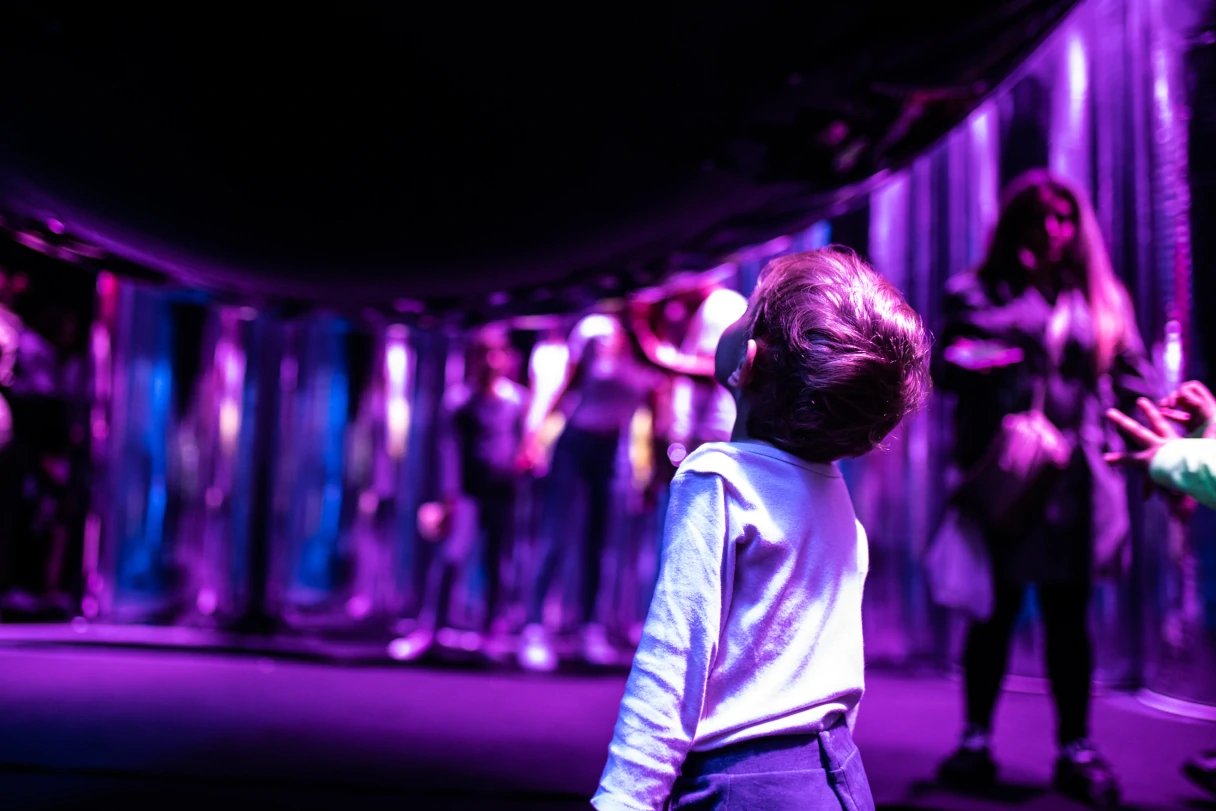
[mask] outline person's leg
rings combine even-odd
[[[440,629],[448,626],[450,621],[450,609],[452,594],[459,569],[457,564],[441,557],[435,563],[432,603],[428,606],[424,606],[423,620],[428,624],[434,629]]]
[[[1024,587],[1005,584],[996,586],[993,613],[987,620],[973,623],[969,630],[963,660],[964,671],[966,718],[968,725],[986,731],[990,730],[996,703],[1006,670],[1013,629],[1022,607],[1025,593]]]
[[[511,485],[500,485],[495,487],[483,497],[481,505],[483,544],[483,564],[486,578],[485,605],[483,627],[488,633],[501,608],[503,589],[503,571],[511,552],[514,524],[514,494]]]
[[[567,428],[559,439],[554,450],[553,464],[546,481],[546,494],[539,553],[535,576],[528,599],[527,623],[537,625],[542,624],[544,604],[557,569],[564,540],[568,533],[574,498],[578,488],[580,440],[578,429]]]
[[[416,627],[407,634],[390,641],[388,648],[389,656],[400,661],[413,661],[429,654],[433,646],[437,630],[446,625],[452,589],[458,569],[442,552],[432,555],[427,565],[418,618]]]
[[[1046,637],[1046,666],[1057,714],[1057,741],[1061,746],[1088,738],[1092,672],[1092,646],[1088,626],[1088,609],[1091,593],[1088,584],[1072,585],[1043,585],[1038,590]]]
[[[1023,603],[1025,588],[1019,585],[996,584],[993,614],[986,620],[974,622],[969,630],[963,658],[966,725],[959,748],[940,765],[938,775],[943,782],[965,787],[986,786],[996,780],[996,767],[991,756],[990,733],[995,706],[1006,669],[1012,632]]]
[[[587,484],[587,506],[584,536],[585,540],[580,597],[581,603],[581,619],[584,624],[595,623],[597,605],[602,576],[603,557],[608,535],[609,513],[619,437],[596,437],[595,446],[582,458],[584,477]]]
[[[545,483],[546,490],[545,505],[540,542],[539,561],[527,600],[527,623],[522,633],[518,655],[519,664],[525,669],[536,671],[553,671],[558,663],[555,650],[543,625],[545,602],[560,561],[562,548],[567,540],[575,497],[579,489],[579,466],[584,438],[583,432],[568,426],[559,439],[554,452],[553,464]]]
[[[1088,629],[1089,583],[1039,586],[1039,594],[1047,640],[1046,652],[1047,670],[1057,711],[1057,739],[1061,746],[1055,769],[1054,786],[1063,794],[1099,808],[1115,808],[1119,801],[1119,787],[1111,767],[1088,740],[1092,669],[1092,645]]]

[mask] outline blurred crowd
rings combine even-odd
[[[88,458],[89,368],[87,352],[90,286],[80,273],[0,269],[0,538],[0,608],[6,617],[65,617],[73,611],[79,576],[79,540],[88,500]]]

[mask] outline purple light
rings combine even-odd
[[[405,298],[399,298],[394,303],[394,308],[399,312],[419,313],[424,311],[424,306],[422,302],[416,300]]]
[[[1165,372],[1167,386],[1173,391],[1181,384],[1184,360],[1181,324],[1176,320],[1171,320],[1166,324],[1162,359]]]
[[[205,616],[209,616],[215,613],[218,606],[218,596],[213,588],[208,587],[200,590],[196,602],[199,612]]]
[[[348,615],[355,619],[363,619],[369,615],[372,607],[370,598],[364,594],[356,594],[349,599],[346,604],[346,610]]]
[[[1086,187],[1090,185],[1089,153],[1091,130],[1089,117],[1090,93],[1089,76],[1090,60],[1083,33],[1075,24],[1067,32],[1059,58],[1063,60],[1060,66],[1062,73],[1061,90],[1054,104],[1050,136],[1050,164],[1053,171]]]
[[[55,218],[51,218],[47,220],[47,226],[50,231],[57,235],[62,235],[65,230],[63,223]]]
[[[970,262],[978,262],[982,255],[989,234],[994,227],[998,216],[999,194],[997,127],[998,114],[995,102],[990,101],[982,105],[971,118],[970,127],[972,167],[976,177],[976,203],[979,227],[974,235],[978,237],[969,256]]]
[[[1067,46],[1068,89],[1070,120],[1070,127],[1080,127],[1085,110],[1086,100],[1088,93],[1088,62],[1085,45],[1079,33],[1075,31],[1070,35]]]
[[[393,458],[401,458],[405,454],[409,422],[408,383],[409,350],[407,344],[408,332],[403,324],[389,325],[386,332],[385,366],[386,388],[385,412],[388,453]]]

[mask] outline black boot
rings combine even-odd
[[[1117,780],[1111,767],[1088,740],[1082,739],[1065,745],[1056,763],[1053,786],[1059,793],[1095,808],[1108,809],[1118,808],[1120,798],[1120,792]]]
[[[938,767],[938,779],[943,785],[970,790],[989,788],[996,783],[997,769],[991,755],[988,731],[970,724],[965,731],[959,748]]]
[[[1208,750],[1188,760],[1183,767],[1183,772],[1191,781],[1211,794],[1216,797],[1216,750]]]

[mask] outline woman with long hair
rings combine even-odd
[[[978,269],[952,278],[948,285],[945,328],[934,372],[938,387],[956,393],[954,464],[964,478],[982,462],[1007,416],[1038,409],[1063,440],[1062,466],[1021,513],[1027,518],[1015,528],[989,526],[985,531],[994,573],[994,607],[988,619],[972,622],[964,652],[966,724],[960,747],[940,767],[943,782],[979,786],[997,779],[990,751],[991,721],[1006,667],[1012,633],[1028,588],[1034,585],[1046,630],[1046,665],[1057,715],[1059,752],[1054,781],[1058,791],[1102,808],[1118,804],[1118,785],[1111,768],[1088,740],[1092,655],[1087,615],[1094,575],[1115,574],[1128,564],[1129,519],[1124,479],[1102,459],[1120,440],[1103,423],[1107,407],[1154,395],[1154,378],[1126,291],[1113,272],[1095,217],[1084,195],[1060,178],[1038,169],[1011,181],[987,256]]]

